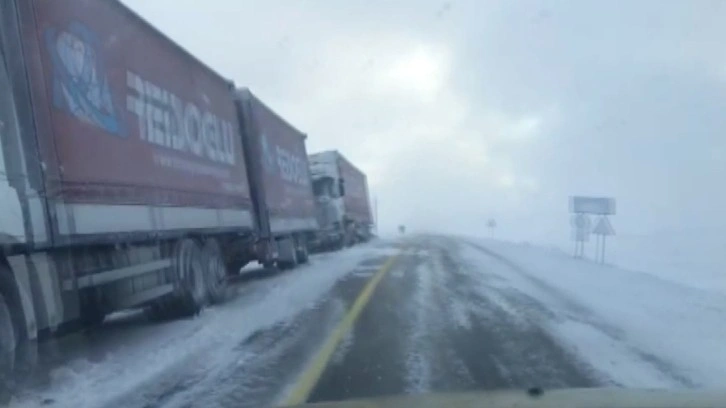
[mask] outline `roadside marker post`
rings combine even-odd
[[[576,258],[582,258],[584,255],[584,243],[589,241],[591,223],[588,215],[581,213],[577,213],[572,219],[573,232],[575,244],[575,247],[573,256]]]
[[[598,260],[601,264],[605,264],[605,252],[606,238],[611,235],[615,235],[615,232],[607,217],[608,216],[601,216],[596,226],[593,230],[593,234],[595,234],[598,238],[596,245],[597,250],[598,254]]]

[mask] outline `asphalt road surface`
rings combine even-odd
[[[519,291],[499,284],[502,273],[525,273],[484,247],[474,247],[459,239],[436,236],[417,236],[394,242],[382,242],[367,244],[386,249],[358,262],[348,270],[319,298],[289,318],[250,332],[230,330],[219,335],[234,339],[233,347],[221,347],[198,354],[179,357],[181,363],[104,404],[117,407],[252,407],[278,405],[307,401],[315,402],[411,393],[541,387],[552,388],[607,385],[544,329],[547,320],[555,318],[545,305]],[[109,337],[120,338],[149,337],[169,328],[157,328],[132,319],[94,342],[108,342]],[[489,256],[490,266],[467,264],[458,253],[465,244]],[[247,300],[220,306],[225,313],[257,313],[262,320],[276,308],[251,310]],[[239,282],[241,297],[270,299],[273,294],[253,289],[271,277],[252,282]],[[310,268],[288,272],[285,279],[297,279],[316,272],[314,263]],[[274,294],[281,305],[293,301],[294,292]],[[66,406],[66,400],[45,397],[44,406]],[[91,353],[93,346],[84,346],[82,353]],[[123,354],[126,344],[115,351]]]
[[[537,325],[522,321],[519,313],[512,315],[512,308],[527,309],[540,307],[535,301],[515,292],[502,293],[495,284],[491,286],[491,297],[481,296],[468,266],[461,264],[457,253],[459,242],[440,238],[422,238],[412,243],[378,287],[373,299],[359,318],[345,345],[327,368],[310,396],[309,401],[324,401],[366,397],[372,395],[512,388],[553,387],[584,387],[597,385],[584,368]],[[485,271],[476,271],[480,277],[497,280],[497,276],[487,276]]]

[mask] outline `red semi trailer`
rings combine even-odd
[[[34,0],[0,0],[0,265],[0,387],[5,387],[30,370],[37,356],[36,341],[52,334],[99,323],[110,312],[129,307],[145,307],[153,317],[193,314],[206,304],[224,300],[228,274],[249,261],[290,266],[307,258],[307,238],[317,226],[303,136],[247,92],[236,92],[234,85],[164,36],[118,1]]]
[[[247,89],[240,89],[237,93],[238,110],[243,134],[244,147],[257,223],[257,233],[261,239],[271,240],[277,244],[278,254],[278,264],[284,267],[293,267],[300,262],[306,262],[308,258],[308,243],[318,228],[318,224],[305,143],[306,135],[295,128],[274,112]]]

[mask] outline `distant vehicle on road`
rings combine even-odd
[[[373,222],[366,175],[356,167],[339,152],[334,150],[313,154],[309,156],[311,175],[313,182],[313,189],[317,202],[318,220],[320,227],[313,244],[317,248],[340,248],[351,245],[358,241],[368,241],[372,235]]]

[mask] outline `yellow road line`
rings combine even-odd
[[[355,322],[366,305],[369,301],[374,291],[387,272],[389,271],[400,254],[400,253],[390,257],[368,282],[358,296],[350,309],[346,315],[338,324],[328,337],[323,345],[307,368],[301,375],[283,403],[285,406],[302,404],[306,402],[310,394],[320,378],[330,359],[345,335],[353,326]]]

